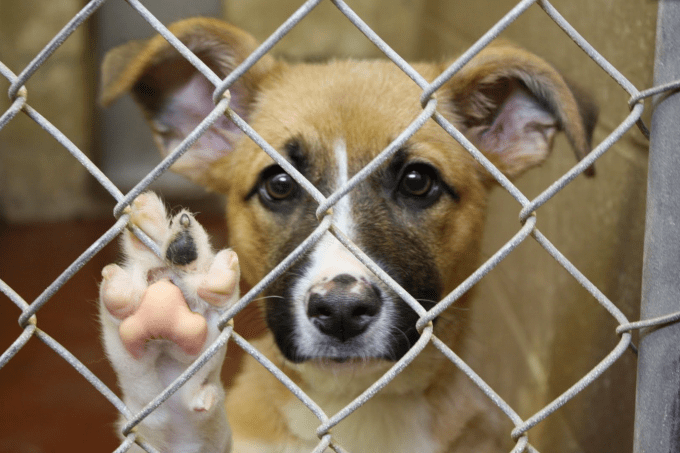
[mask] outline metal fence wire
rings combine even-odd
[[[48,132],[86,168],[117,202],[114,212],[115,223],[30,304],[0,279],[0,290],[22,310],[18,320],[23,332],[0,358],[0,369],[33,337],[40,339],[84,376],[128,420],[122,431],[126,439],[115,451],[125,452],[135,443],[150,453],[157,450],[137,436],[134,427],[166,400],[224,345],[231,340],[256,359],[300,399],[319,420],[317,432],[319,443],[313,452],[321,452],[329,448],[337,452],[345,451],[333,438],[330,430],[389,383],[430,343],[440,350],[502,410],[515,426],[510,434],[516,443],[513,452],[536,451],[528,442],[528,431],[554,412],[600,376],[632,345],[631,330],[674,322],[680,319],[680,313],[633,323],[539,231],[534,212],[591,165],[636,124],[647,137],[649,132],[641,120],[645,98],[666,91],[679,89],[680,81],[640,91],[603,57],[545,0],[522,0],[436,79],[429,83],[391,48],[342,0],[330,0],[353,24],[422,89],[421,99],[422,113],[372,162],[329,197],[324,196],[230,108],[229,87],[323,0],[308,0],[223,81],[182,43],[137,0],[126,1],[214,85],[214,109],[181,144],[131,190],[124,194],[61,132],[27,103],[27,91],[24,85],[36,71],[53,53],[105,0],[92,0],[64,27],[18,76],[0,61],[0,74],[10,81],[9,97],[12,105],[0,116],[0,130],[22,111]],[[64,284],[88,261],[127,227],[129,216],[123,210],[157,178],[163,173],[220,117],[225,114],[296,180],[318,203],[318,227],[297,249],[223,315],[220,320],[221,335],[180,377],[138,414],[132,413],[119,398],[70,352],[37,326],[37,313]],[[587,156],[531,201],[497,169],[449,122],[438,111],[433,94],[460,69],[535,2],[569,37],[630,95],[630,115]],[[479,161],[521,205],[519,231],[457,288],[430,310],[426,310],[335,227],[329,212],[335,203],[380,166],[428,120],[433,119]],[[396,292],[419,314],[417,328],[422,333],[418,342],[392,368],[361,395],[336,414],[327,414],[279,369],[233,330],[231,319],[321,238],[325,232],[330,232],[365,265]],[[433,334],[432,320],[478,282],[521,243],[529,237],[536,241],[576,279],[619,324],[613,335],[621,336],[619,342],[602,361],[555,400],[527,419],[521,417],[457,355]],[[159,249],[143,232],[136,230],[137,234],[153,249]]]

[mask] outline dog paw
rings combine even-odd
[[[131,226],[122,235],[123,263],[106,266],[102,272],[103,279],[100,288],[100,318],[105,349],[117,376],[125,404],[133,412],[139,412],[155,397],[172,385],[221,334],[218,325],[221,312],[238,299],[239,266],[237,256],[232,250],[213,251],[207,233],[190,212],[182,210],[170,217],[160,199],[154,193],[146,193],[139,196],[126,210]],[[163,433],[186,432],[186,426],[200,426],[213,431],[217,429],[228,437],[229,429],[223,409],[225,394],[220,378],[220,371],[226,352],[225,344],[192,371],[191,376],[138,426],[138,433],[149,441],[157,440],[163,446]],[[133,233],[136,226],[158,245],[154,252]],[[194,446],[203,441],[184,438],[185,444]],[[172,451],[189,451],[182,447]]]
[[[183,210],[171,218],[167,216],[163,202],[154,194],[149,192],[139,196],[126,211],[130,216],[130,222],[143,231],[158,244],[162,256],[156,256],[130,231],[124,231],[123,243],[124,265],[108,265],[102,270],[103,279],[100,291],[102,304],[118,326],[118,336],[125,349],[137,360],[142,358],[149,343],[159,340],[170,342],[185,355],[194,356],[202,351],[208,336],[208,319],[216,319],[214,315],[238,299],[238,283],[240,275],[237,256],[232,250],[223,250],[215,254],[210,245],[207,233],[190,212]]]

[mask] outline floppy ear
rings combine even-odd
[[[130,91],[144,113],[150,125],[157,145],[164,156],[171,152],[215,107],[212,98],[215,87],[192,65],[179,54],[161,35],[146,41],[134,41],[112,50],[105,57],[102,69],[102,88],[101,103],[106,106],[123,94]],[[221,78],[225,77],[257,47],[257,43],[253,37],[237,28],[215,19],[203,18],[194,18],[177,22],[168,28],[179,39]],[[200,184],[205,182],[204,176],[211,164],[231,151],[242,132],[225,116],[216,121],[173,166],[173,170]],[[266,55],[230,87],[231,98],[230,106],[239,116],[247,118],[258,86],[274,64],[274,60]]]
[[[543,162],[549,155],[555,133],[561,130],[565,133],[579,160],[590,151],[592,134],[597,118],[597,106],[577,90],[571,89],[560,74],[546,62],[529,52],[507,44],[485,48],[457,73],[442,88],[442,94],[447,101],[449,112],[462,133],[506,175],[512,178]],[[591,167],[585,172],[591,176],[595,170]]]

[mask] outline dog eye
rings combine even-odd
[[[400,188],[401,192],[405,195],[420,197],[427,195],[433,187],[433,179],[431,173],[418,168],[410,168],[405,171],[401,179]]]
[[[417,163],[406,166],[402,172],[399,183],[398,191],[401,196],[418,202],[421,207],[426,207],[436,201],[441,193],[441,189],[438,174],[435,168],[427,164]]]
[[[297,184],[290,175],[285,172],[278,166],[274,166],[266,171],[261,188],[261,193],[268,201],[282,201],[291,197],[297,192]]]

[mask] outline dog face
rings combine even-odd
[[[333,207],[333,224],[426,308],[431,307],[469,267],[464,258],[474,253],[483,217],[484,189],[480,171],[468,153],[455,146],[455,141],[433,122],[420,131],[385,164]],[[384,62],[339,62],[331,64],[281,67],[278,78],[260,93],[262,100],[252,118],[253,127],[326,196],[338,189],[383,150],[419,114],[418,87],[397,69]],[[415,312],[351,254],[329,233],[267,291],[266,318],[281,350],[289,360],[329,359],[340,361],[365,357],[392,359],[400,358],[417,339]],[[267,263],[254,270],[256,280],[282,260],[319,225],[315,214],[318,204],[253,143],[241,143],[236,152],[210,169],[214,182],[228,181],[229,186],[220,188],[229,195],[229,225],[238,254],[262,257]],[[239,172],[249,175],[249,179],[236,184]],[[382,101],[395,106],[395,110],[380,108]],[[438,248],[444,248],[448,261],[437,255]],[[306,98],[324,101],[309,103]]]
[[[332,208],[333,229],[347,237],[427,310],[476,269],[488,191],[494,182],[479,163],[431,119],[376,171],[367,177]],[[231,107],[325,196],[329,196],[367,165],[421,113],[421,89],[392,63],[379,61],[337,61],[321,64],[288,64],[265,56],[231,87]],[[283,356],[292,362],[339,363],[370,359],[393,361],[403,356],[418,338],[416,312],[328,232],[265,292],[264,307],[267,323]],[[437,92],[438,111],[453,124],[508,177],[514,177],[546,160],[556,131],[564,129],[579,158],[588,152],[595,114],[586,102],[579,104],[561,76],[542,59],[510,45],[485,49]],[[209,188],[226,194],[229,240],[238,254],[246,282],[253,286],[291,252],[320,224],[315,214],[319,204],[267,155],[224,116],[172,168]],[[161,38],[117,49],[108,56],[104,68],[104,103],[129,90],[144,110],[162,153],[169,153],[212,109],[212,85]],[[249,35],[224,23],[207,19],[192,19],[178,23],[170,29],[222,78],[254,51],[256,44]],[[435,334],[451,343],[461,329],[454,315],[435,320]],[[429,81],[437,77],[448,65],[413,65]]]

